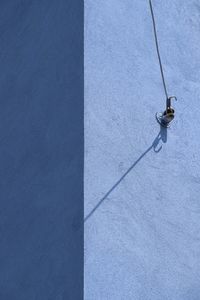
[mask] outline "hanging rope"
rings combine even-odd
[[[158,57],[160,68],[163,84],[165,95],[166,95],[166,99],[169,99],[168,94],[166,86],[164,74],[162,64],[159,48],[158,40],[157,35],[155,19],[153,9],[152,2],[153,1],[149,0],[150,7],[152,19],[154,32],[156,47]]]

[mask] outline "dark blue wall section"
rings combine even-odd
[[[76,300],[82,299],[83,287],[83,226],[82,222],[83,212],[83,4],[81,0],[1,0],[0,5],[0,300],[63,300]]]

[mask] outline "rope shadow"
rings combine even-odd
[[[168,142],[167,141],[167,129],[162,127],[160,127],[160,130],[158,134],[154,140],[149,148],[142,154],[140,156],[132,165],[123,175],[111,188],[99,201],[96,205],[84,219],[84,223],[91,217],[100,206],[106,199],[114,190],[123,180],[132,170],[142,159],[145,155],[153,149],[155,153],[159,153],[161,151],[162,147],[162,145],[159,146],[161,140],[164,143]]]

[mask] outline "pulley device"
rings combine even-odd
[[[163,85],[164,90],[166,97],[166,109],[165,111],[160,113],[156,113],[156,118],[159,124],[164,127],[169,127],[169,126],[171,122],[174,118],[175,116],[175,112],[171,105],[171,100],[173,99],[177,100],[178,99],[174,96],[169,97],[168,94],[166,86],[164,74],[162,64],[159,48],[158,40],[157,35],[155,19],[153,9],[152,2],[153,1],[149,0],[151,14],[152,18],[154,33],[156,47],[159,63],[160,69]]]
[[[156,118],[159,124],[164,127],[169,127],[171,122],[174,118],[175,116],[175,112],[172,106],[171,105],[171,100],[174,99],[177,101],[177,98],[175,96],[171,96],[166,99],[166,110],[164,112],[156,113]]]

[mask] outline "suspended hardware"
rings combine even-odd
[[[175,116],[175,112],[171,105],[171,100],[174,99],[177,101],[177,98],[174,96],[170,96],[172,97],[168,97],[166,101],[166,110],[164,112],[156,113],[156,118],[159,124],[164,127],[168,128],[173,120]]]
[[[158,59],[159,61],[160,70],[163,84],[164,91],[166,96],[166,110],[162,113],[156,113],[156,118],[160,125],[164,127],[169,127],[170,124],[173,119],[174,119],[175,115],[174,109],[172,108],[171,103],[171,99],[173,99],[177,100],[178,99],[174,96],[169,97],[168,94],[165,80],[162,63],[160,54],[158,41],[156,27],[155,19],[153,9],[152,2],[153,1],[149,0],[151,14],[152,18],[154,33],[156,47]]]

